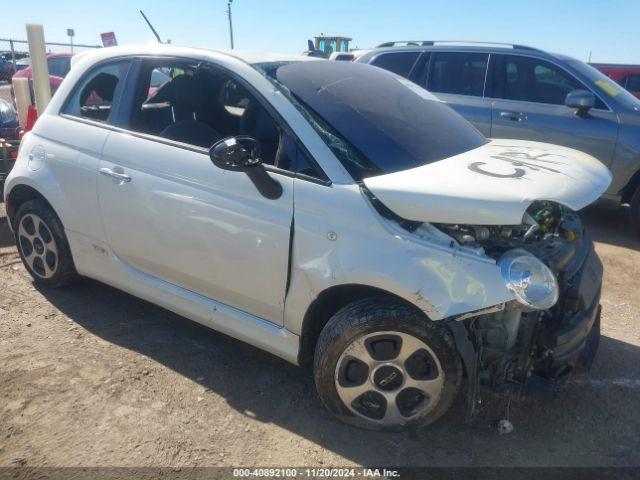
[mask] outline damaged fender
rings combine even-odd
[[[285,327],[293,333],[300,334],[305,313],[313,301],[326,289],[340,285],[362,285],[374,287],[398,296],[417,306],[433,321],[497,305],[513,299],[512,294],[506,289],[494,260],[450,245],[435,244],[419,238],[379,215],[365,198],[357,185],[333,185],[329,187],[302,181],[296,184],[295,210],[296,216],[292,250],[290,282],[285,305]],[[334,191],[330,196],[321,190],[331,187]]]

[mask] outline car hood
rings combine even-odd
[[[514,225],[522,223],[524,213],[533,201],[540,200],[554,201],[577,211],[598,199],[606,190],[611,182],[611,175],[608,169],[594,157],[573,149],[537,142],[494,139],[481,147],[440,161],[411,169],[364,179],[365,186],[387,207],[399,216],[409,220],[437,223],[488,225]]]

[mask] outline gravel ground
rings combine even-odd
[[[506,398],[485,396],[484,409],[471,425],[464,423],[464,401],[460,397],[450,412],[430,428],[406,433],[384,434],[361,431],[335,421],[317,400],[309,373],[258,350],[99,283],[88,280],[65,290],[36,289],[20,262],[0,204],[0,466],[315,466],[372,464],[390,466],[490,466],[640,466],[640,298],[636,281],[640,275],[640,245],[626,233],[623,212],[600,205],[585,212],[605,267],[602,346],[591,376],[575,379],[555,398],[538,396],[510,403],[510,418],[516,428],[511,435],[499,436],[491,424],[506,414]]]

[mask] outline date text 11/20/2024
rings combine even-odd
[[[252,478],[271,478],[275,477],[290,478],[399,478],[400,474],[397,470],[382,468],[306,468],[302,469],[292,468],[235,468],[233,471],[233,476],[239,478],[245,477]]]

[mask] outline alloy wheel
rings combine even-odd
[[[338,360],[335,372],[335,384],[338,395],[342,401],[352,413],[369,421],[386,426],[401,426],[415,418],[425,414],[436,405],[444,387],[444,374],[437,356],[427,344],[412,335],[402,332],[386,331],[371,333],[357,338],[348,345]]]
[[[50,229],[42,219],[36,214],[30,213],[23,216],[20,222],[18,230],[18,244],[25,262],[33,273],[43,279],[48,279],[54,276],[57,270],[59,261],[58,250],[55,240]]]

